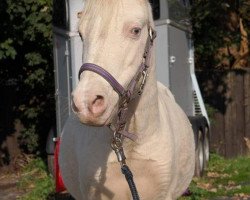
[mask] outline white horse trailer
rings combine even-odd
[[[154,16],[157,34],[156,43],[156,65],[157,79],[170,89],[174,95],[176,100],[188,116],[192,124],[196,140],[196,175],[201,176],[209,158],[209,121],[194,71],[194,52],[192,38],[191,39],[192,32],[189,15],[190,5],[189,0],[151,0]],[[82,10],[84,5],[83,0],[53,0],[53,37],[54,57],[56,92],[55,91],[56,103],[56,114],[57,118],[56,131],[49,134],[47,145],[47,152],[50,159],[54,154],[54,149],[53,138],[58,138],[68,117],[71,113],[71,94],[72,90],[76,85],[78,81],[78,73],[79,69],[82,64],[83,44],[78,32],[78,13]]]

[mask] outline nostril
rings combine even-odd
[[[92,105],[99,106],[101,106],[104,102],[104,97],[100,95],[97,95],[93,102],[92,101]]]
[[[94,114],[100,114],[104,112],[105,110],[105,106],[104,97],[100,95],[96,95],[94,99],[89,107],[89,110]]]

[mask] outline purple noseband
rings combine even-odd
[[[94,72],[103,77],[113,88],[120,96],[123,96],[126,92],[126,91],[111,74],[101,67],[92,63],[84,63],[81,67],[79,71],[78,77],[80,80],[80,76],[83,71],[85,71],[85,70]]]

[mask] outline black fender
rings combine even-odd
[[[204,174],[205,169],[206,169],[209,158],[209,126],[207,120],[204,116],[191,116],[189,117],[188,117],[192,126],[193,131],[194,135],[195,145],[195,176],[200,177]]]
[[[188,116],[188,118],[190,122],[191,123],[195,138],[195,144],[197,147],[198,138],[196,134],[200,131],[204,134],[205,133],[205,129],[208,128],[209,130],[209,126],[207,120],[204,116]]]

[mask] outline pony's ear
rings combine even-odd
[[[77,13],[77,17],[79,20],[82,16],[83,11],[81,11]],[[85,3],[86,5],[87,0],[82,0],[83,4],[83,7]]]
[[[153,18],[155,20],[160,18],[160,4],[159,0],[149,0],[149,4],[150,3],[152,8]]]
[[[148,11],[149,23],[150,27],[154,28],[154,25],[153,14],[151,5],[149,1],[147,1],[148,6],[146,7],[148,7]]]

